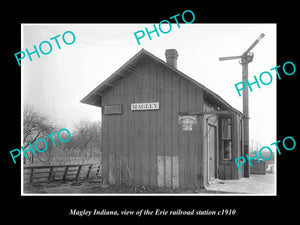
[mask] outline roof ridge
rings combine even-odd
[[[221,97],[217,94],[202,84],[195,80],[176,68],[175,68],[145,49],[143,48],[139,51],[132,57],[119,68],[111,75],[94,89],[86,96],[79,102],[95,105],[97,106],[101,106],[101,103],[96,104],[96,102],[90,103],[92,102],[88,102],[88,99],[95,94],[99,97],[100,94],[100,96],[102,95],[98,92],[96,92],[104,86],[111,86],[109,81],[110,81],[117,76],[121,77],[118,73],[129,65],[134,59],[138,58],[141,54],[145,54],[152,58],[153,59],[161,63],[184,78],[191,82],[202,89],[209,94],[220,101],[224,105],[228,108],[242,114],[241,112],[233,107]]]

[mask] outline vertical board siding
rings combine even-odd
[[[129,171],[131,175],[130,184],[134,184],[135,175],[134,166],[134,161],[136,160],[134,156],[135,156],[134,145],[134,138],[135,140],[134,133],[134,117],[133,113],[130,112],[130,102],[131,104],[134,100],[134,97],[132,93],[131,93],[134,87],[134,76],[130,74],[130,75],[127,76],[127,88],[128,86],[127,93],[128,91],[127,100],[129,101],[127,101],[129,105],[126,107],[124,105],[124,111],[127,107],[128,115],[128,117],[123,116],[123,120],[127,120],[128,128],[127,132],[128,142],[128,165],[127,172]],[[123,102],[123,105],[127,103],[125,102]]]
[[[148,140],[149,146],[149,165],[148,163],[149,169],[149,185],[152,186],[157,186],[157,176],[156,165],[157,145],[158,133],[156,129],[158,125],[157,123],[158,119],[158,111],[154,111],[149,113],[149,136]],[[157,76],[156,71],[156,67],[154,63],[150,63],[148,68],[149,80],[149,89],[150,95],[149,97],[151,102],[157,101],[158,100],[157,93],[158,88],[156,83],[155,82]]]
[[[175,187],[202,186],[205,167],[203,160],[205,156],[203,149],[203,116],[198,116],[196,125],[193,125],[193,131],[183,131],[182,126],[178,124],[178,113],[183,112],[201,110],[203,109],[203,92],[198,88],[168,68],[157,62],[144,60],[138,65],[130,66],[127,71],[122,72],[123,78],[112,84],[113,87],[104,92],[102,98],[102,105],[122,104],[122,114],[118,115],[102,115],[103,121],[102,125],[103,129],[102,135],[103,167],[103,177],[106,182],[114,182],[117,184],[144,185],[170,187]],[[130,104],[142,102],[160,102],[159,110],[143,111],[130,111]],[[158,156],[166,156],[162,158],[158,158]]]
[[[179,175],[178,156],[173,156],[172,165],[173,165],[172,168],[173,173],[172,180],[172,187],[174,188],[178,188],[179,186]]]
[[[169,188],[172,187],[172,168],[171,164],[172,160],[172,156],[167,156],[166,154],[165,159],[165,187]]]
[[[108,139],[107,122],[106,115],[103,114],[103,109],[102,112],[102,128],[101,133],[102,137],[101,148],[102,155],[101,159],[102,163],[102,180],[103,184],[107,184],[108,182],[108,160],[107,153],[109,149],[108,148],[108,143],[106,140]],[[103,98],[102,100],[104,104],[105,102],[106,98]]]
[[[187,148],[185,140],[186,138],[186,131],[183,131],[182,126],[183,125],[180,125],[179,136],[179,182],[179,186],[181,187],[185,187],[187,183],[187,177],[185,165],[186,165],[186,150]],[[180,112],[182,112],[186,111],[187,107],[186,96],[187,90],[187,86],[186,81],[180,78],[179,81],[179,90],[180,94],[179,99],[179,108]]]
[[[187,160],[186,164],[188,165],[187,167],[188,181],[188,186],[194,186],[196,185],[195,166],[195,158],[196,142],[193,140],[196,140],[195,133],[196,135],[196,125],[191,125],[193,126],[192,131],[186,132],[188,133],[187,146]],[[189,83],[188,86],[188,92],[187,99],[188,107],[188,111],[195,111],[195,88],[193,84]]]
[[[195,138],[196,144],[196,154],[195,152],[196,160],[196,171],[197,187],[203,187],[204,184],[203,179],[203,172],[204,168],[203,163],[203,158],[204,154],[203,153],[204,149],[204,145],[203,140],[204,142],[203,133],[204,116],[203,115],[199,115],[197,119],[197,125],[196,140]],[[204,110],[203,103],[204,105],[203,97],[203,93],[200,89],[196,88],[196,94],[195,92],[196,97],[195,100],[196,110],[202,111]]]
[[[121,117],[121,123],[120,127],[121,133],[120,137],[121,147],[120,151],[122,154],[122,159],[121,157],[122,163],[122,183],[125,184],[129,185],[130,183],[130,170],[128,173],[129,167],[129,152],[128,143],[129,139],[128,124],[128,119],[126,120],[125,118],[129,118],[129,110],[128,112],[129,107],[128,92],[127,94],[128,86],[128,76],[126,76],[123,80],[122,84],[121,96],[122,110],[123,116],[119,116]]]
[[[157,174],[158,172],[157,181],[158,187],[177,188],[179,187],[179,179],[178,175],[179,173],[178,160],[178,156],[157,156]]]
[[[157,159],[157,186],[160,187],[164,187],[164,173],[165,175],[164,168],[164,156],[158,156]]]
[[[116,176],[115,169],[116,163],[115,158],[115,154],[109,154],[109,161],[108,159],[109,165],[108,180],[108,184],[116,184],[116,180],[115,177],[116,179],[115,174]]]

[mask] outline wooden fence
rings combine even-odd
[[[101,179],[101,166],[97,164],[70,164],[68,165],[62,165],[40,166],[24,166],[24,183],[38,183],[42,182],[63,181],[81,180],[90,179]]]

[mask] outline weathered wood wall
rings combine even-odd
[[[123,112],[119,115],[105,115],[102,113],[103,128],[102,137],[102,147],[103,155],[102,159],[103,167],[103,178],[104,182],[119,184],[146,185],[155,186],[174,187],[203,186],[203,178],[205,173],[203,163],[203,116],[198,116],[197,125],[193,125],[193,131],[183,131],[182,126],[178,124],[178,113],[189,111],[203,111],[203,94],[201,89],[181,77],[176,73],[158,62],[144,58],[135,66],[130,66],[127,71],[120,74],[123,78],[113,83],[111,88],[107,89],[102,95],[102,106],[108,105],[121,104]],[[130,103],[142,103],[144,102],[160,102],[159,110],[151,111],[130,111]]]

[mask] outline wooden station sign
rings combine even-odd
[[[104,112],[103,111],[104,115],[111,115],[122,114],[122,105],[110,105],[108,106],[104,106],[104,110],[103,108]]]
[[[149,110],[158,110],[159,108],[159,102],[152,102],[148,103],[132,103],[131,106],[131,111]]]

